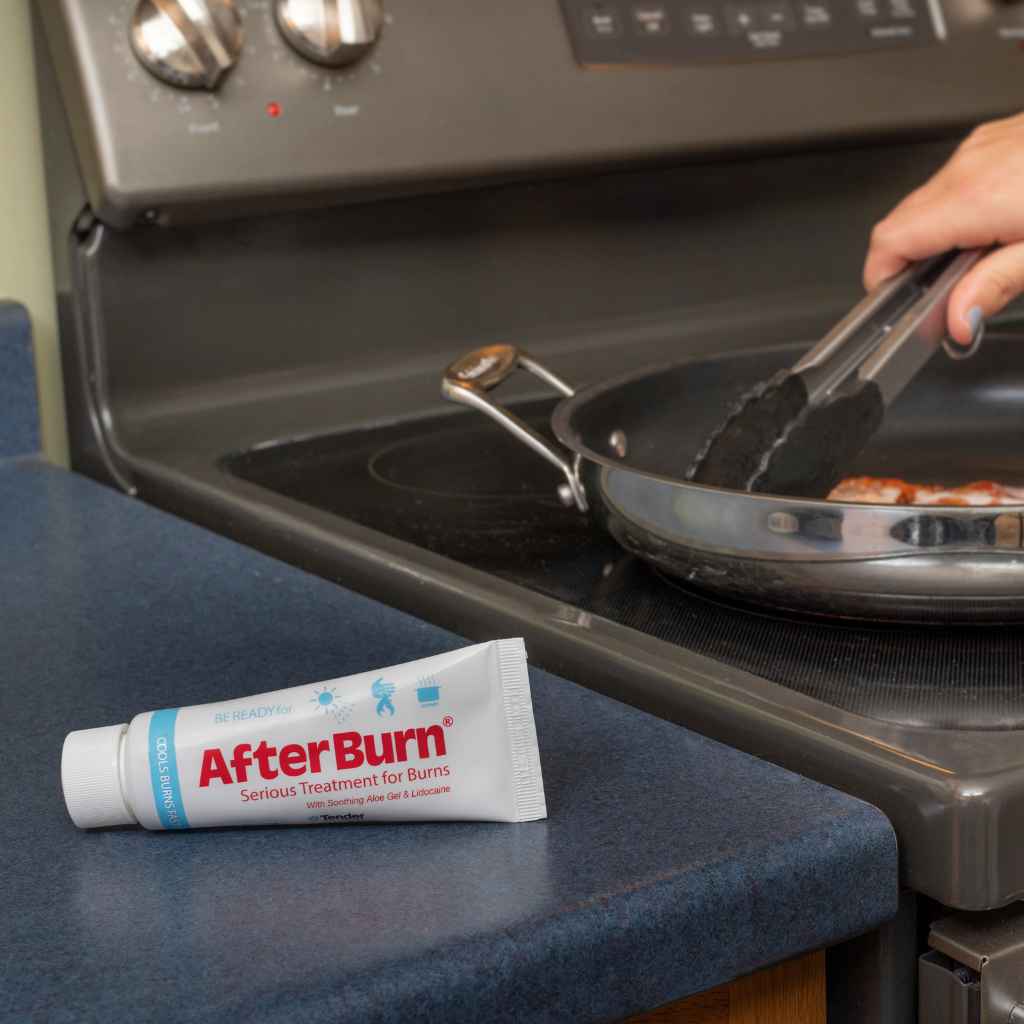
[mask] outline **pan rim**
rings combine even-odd
[[[981,514],[991,515],[995,509],[1024,515],[1024,503],[982,506],[930,505],[899,505],[864,502],[844,502],[738,490],[697,483],[633,467],[622,461],[596,451],[582,443],[578,432],[571,425],[571,418],[589,402],[616,389],[659,374],[712,359],[714,354],[703,352],[680,359],[648,364],[581,387],[572,395],[561,400],[551,414],[551,427],[558,441],[573,453],[588,461],[619,472],[625,472],[685,491],[695,491],[791,507],[795,503],[811,509],[873,510],[906,516],[907,509],[942,510],[943,515],[966,519]],[[718,359],[725,360],[790,351],[807,351],[813,342],[787,342],[766,346],[751,346],[719,354]],[[1024,343],[1024,333],[1004,331],[999,335]]]

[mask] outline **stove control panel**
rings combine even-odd
[[[655,161],[705,160],[721,155],[962,132],[972,123],[1024,109],[1024,5],[988,0],[297,0],[32,0],[40,17],[40,72],[55,81],[67,118],[48,118],[43,130],[70,133],[77,159],[75,168],[95,215],[114,228],[239,217],[328,203],[359,201]],[[66,164],[67,138],[47,145]]]
[[[939,0],[561,0],[576,59],[585,66],[651,65],[835,55],[934,44],[947,38],[947,28]]]

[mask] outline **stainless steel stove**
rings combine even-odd
[[[364,34],[330,39],[324,53],[299,44],[284,2],[233,0],[138,5],[105,0],[38,0],[46,49],[40,64],[53,229],[58,240],[63,356],[74,465],[99,480],[474,638],[522,633],[539,665],[872,801],[888,814],[899,833],[908,910],[886,936],[848,952],[848,1019],[904,1021],[932,918],[1011,905],[1024,894],[1024,641],[1019,626],[944,627],[827,621],[722,603],[641,565],[554,497],[558,476],[492,426],[439,400],[442,368],[464,350],[499,340],[522,344],[572,380],[597,379],[653,361],[811,341],[858,297],[859,266],[870,224],[944,159],[967,124],[1020,107],[1024,9],[982,0],[836,0],[745,5],[524,0],[508,6],[459,0],[347,2]],[[924,973],[929,986],[986,990],[985,971],[953,959],[939,937]],[[551,402],[525,387],[511,393],[520,413],[543,428]],[[163,64],[147,49],[156,34],[175,43]],[[192,75],[190,90],[156,78]]]

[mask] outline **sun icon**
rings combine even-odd
[[[325,688],[321,690],[314,690],[314,697],[309,701],[318,705],[318,710],[322,710],[325,714],[329,714],[334,710],[334,706],[337,696],[335,688]]]
[[[320,689],[314,689],[314,696],[310,698],[310,702],[316,705],[316,711],[321,711],[326,715],[330,715],[340,722],[346,719],[351,712],[351,705],[340,700],[334,687],[324,687]]]

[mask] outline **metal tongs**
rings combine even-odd
[[[709,439],[686,474],[694,482],[738,490],[814,498],[825,497],[880,427],[886,410],[941,346],[952,359],[972,356],[981,340],[980,334],[968,350],[951,343],[945,334],[948,297],[956,284],[984,254],[985,250],[953,251],[913,265],[869,293],[797,364],[748,390]]]

